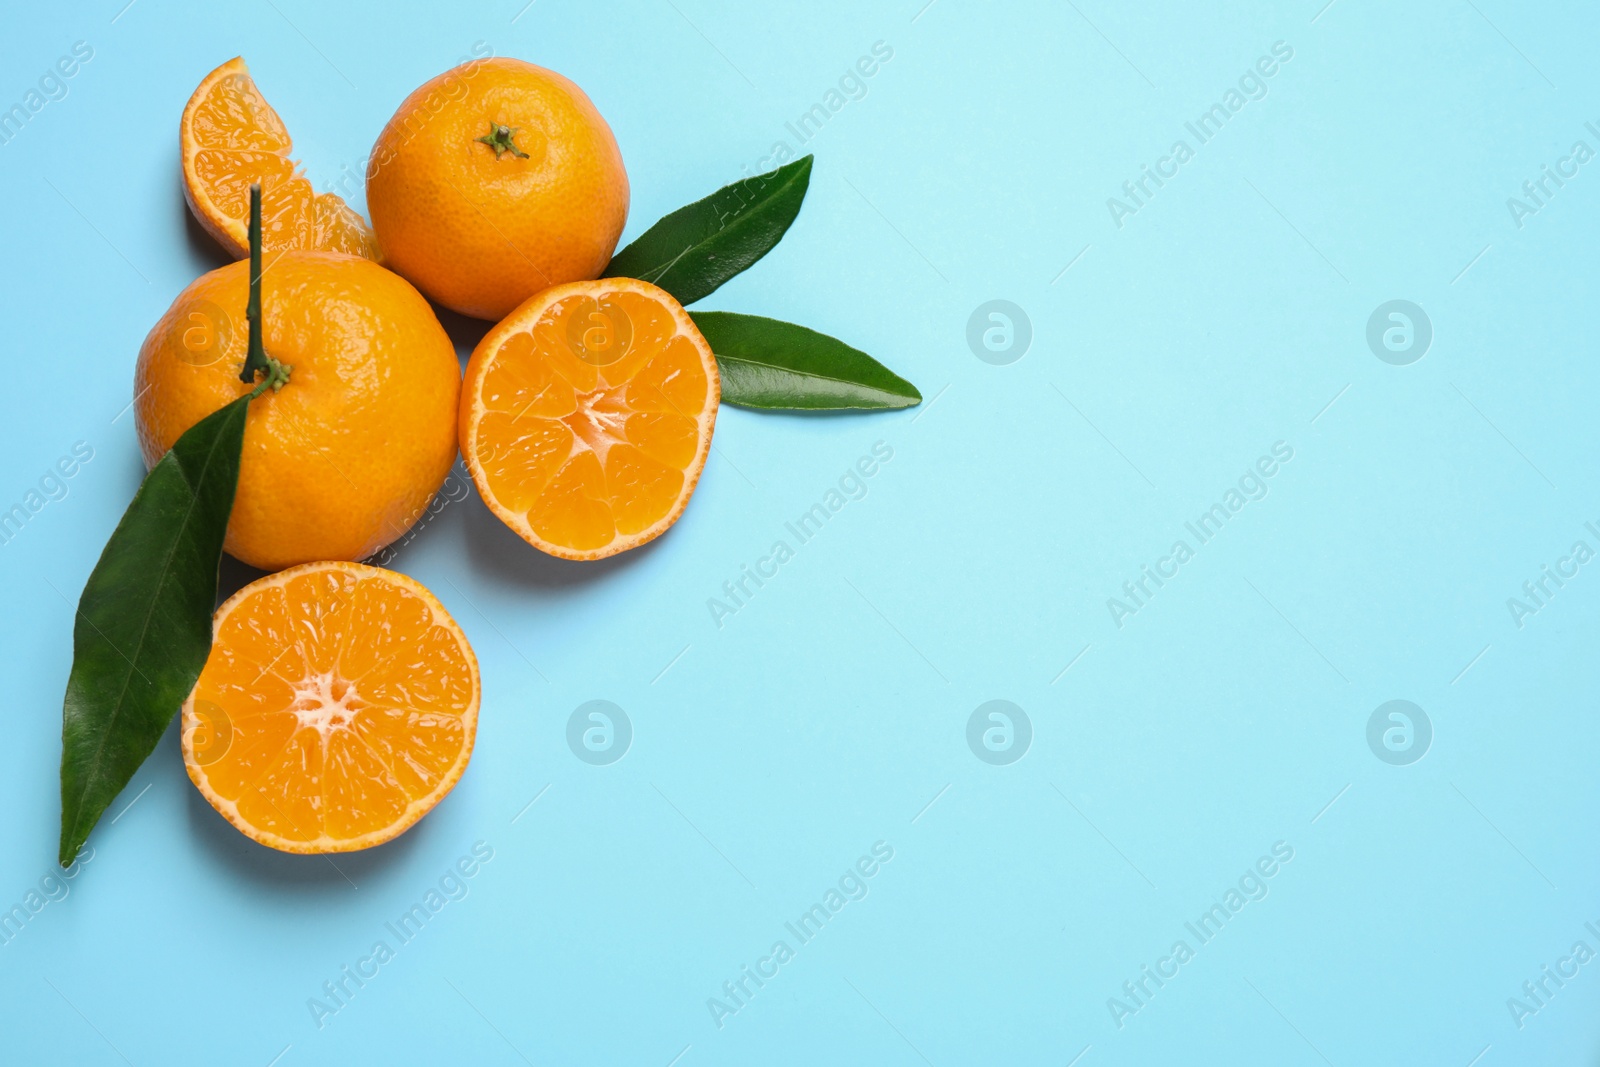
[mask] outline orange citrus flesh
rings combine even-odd
[[[258,91],[242,58],[235,57],[212,72],[198,86],[182,113],[180,136],[185,196],[198,220],[236,259],[248,255],[249,186],[261,182],[263,193],[262,248],[268,253],[292,249],[337,251],[379,260],[376,241],[367,222],[334,193],[317,194],[289,155],[293,144],[283,122]]]
[[[458,782],[472,753],[481,690],[476,659],[462,631],[433,595],[409,577],[359,563],[309,563],[257,580],[226,601],[214,616],[214,648],[183,710],[182,751],[189,775],[206,800],[247,837],[278,850],[297,853],[351,852],[386,842],[406,830],[437,804]]]
[[[555,556],[587,560],[609,556],[652,540],[678,521],[697,483],[709,451],[720,394],[720,377],[713,353],[686,312],[668,293],[646,282],[617,278],[555,286],[528,300],[486,335],[470,359],[462,392],[460,438],[465,462],[484,501],[501,520],[534,546]]]

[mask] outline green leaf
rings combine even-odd
[[[900,409],[921,403],[920,391],[870,356],[834,338],[798,325],[763,317],[725,312],[704,311],[690,313],[718,359],[722,380],[722,401],[752,408],[786,410]]]
[[[713,194],[665,216],[612,259],[603,276],[636,278],[658,285],[685,306],[701,299],[758,261],[779,242],[799,212],[808,187],[814,157],[808,155],[773,171],[725,186]]]
[[[192,690],[210,652],[220,556],[237,486],[247,409],[253,394],[239,398],[188,429],[149,473],[104,550],[83,591],[74,626],[74,660],[67,687],[63,715],[61,865],[70,864],[100,817],[154,748],[171,719]]]

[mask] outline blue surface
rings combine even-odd
[[[923,407],[887,415],[805,418],[723,410],[705,477],[684,519],[659,543],[607,564],[570,565],[539,556],[470,499],[449,504],[394,560],[438,594],[475,642],[486,686],[476,758],[449,800],[395,844],[335,861],[277,855],[236,834],[195,793],[170,733],[91,838],[93,857],[0,947],[0,1060],[84,1064],[612,1063],[670,1064],[1593,1064],[1600,1017],[1600,940],[1595,636],[1600,565],[1572,559],[1600,549],[1592,306],[1600,162],[1571,160],[1575,141],[1600,152],[1593,7],[1489,0],[1188,4],[789,3],[752,10],[703,1],[344,6],[291,0],[219,6],[114,1],[9,12],[0,105],[18,101],[80,40],[94,53],[0,150],[0,316],[8,330],[0,505],[18,504],[79,441],[94,458],[42,487],[26,526],[0,550],[0,640],[12,692],[0,767],[0,905],[23,904],[54,868],[60,700],[69,666],[72,603],[142,473],[127,405],[137,345],[180,288],[220,260],[179,196],[175,129],[184,100],[207,70],[242,51],[320,187],[358,171],[385,118],[413,87],[484,45],[564,72],[586,89],[617,132],[634,186],[628,240],[664,213],[764,163],[877,41],[893,55],[803,145],[818,158],[807,207],[779,250],[703,304],[808,323],[873,353],[924,389]],[[708,605],[873,449],[893,456],[719,628]],[[632,738],[620,760],[581,759],[568,742],[570,716],[591,699],[623,708]],[[1395,299],[1420,305],[1433,337],[1416,355],[1368,346],[1368,318]],[[408,942],[387,927],[443,881],[446,902]],[[1015,360],[1022,318],[968,320],[993,299],[1020,307],[1032,340]],[[820,902],[830,918],[806,939],[786,927]],[[1203,541],[1186,527],[1216,503],[1227,519]],[[1227,120],[1202,139],[1187,127],[1216,103]],[[1546,565],[1578,574],[1527,598]]]

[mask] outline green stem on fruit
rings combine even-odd
[[[276,392],[288,383],[292,366],[282,363],[266,354],[263,341],[264,327],[261,310],[262,241],[261,228],[261,191],[259,183],[252,183],[250,190],[249,253],[250,264],[249,291],[246,312],[249,328],[247,357],[240,375],[241,380],[247,383],[255,382],[258,372],[265,375],[249,396],[252,400],[261,395],[269,386]]]
[[[520,150],[514,143],[513,139],[520,129],[503,125],[493,124],[490,134],[475,139],[478,143],[483,143],[494,149],[497,161],[501,158],[503,153],[508,151],[518,158],[529,158],[528,154]]]
[[[267,362],[268,366],[266,374],[251,392],[248,397],[252,400],[262,395],[269,386],[275,393],[288,383],[293,369],[292,365],[284,364],[268,356]]]

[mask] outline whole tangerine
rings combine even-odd
[[[270,259],[262,275],[263,343],[268,355],[291,368],[287,384],[250,402],[238,483],[224,549],[247,564],[268,571],[313,561],[359,561],[399,538],[425,510],[456,460],[460,365],[452,343],[425,299],[406,280],[365,258],[335,252],[288,251]],[[143,458],[151,467],[197,422],[253,388],[239,377],[247,352],[249,261],[241,260],[204,274],[183,291],[146,337],[136,364],[134,415]]]
[[[367,180],[368,207],[386,262],[436,302],[466,315],[497,321],[533,294],[558,284],[597,278],[608,263],[627,220],[629,188],[621,153],[609,126],[582,89],[560,74],[514,58],[487,58],[469,62],[429,81],[408,96],[381,132],[370,157]]]

